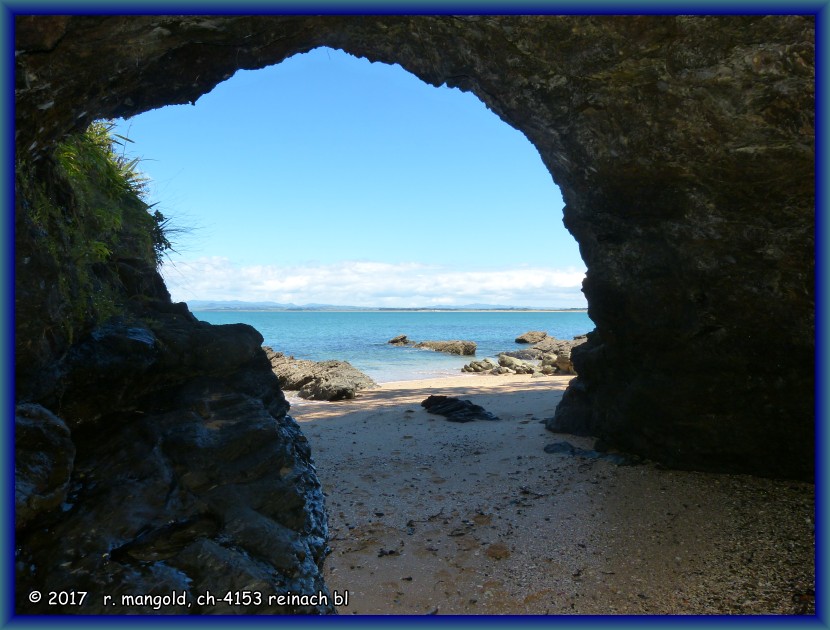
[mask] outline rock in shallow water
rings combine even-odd
[[[477,345],[475,341],[454,340],[449,341],[426,341],[420,342],[415,345],[416,348],[426,348],[431,350],[464,356],[472,356],[476,354]]]

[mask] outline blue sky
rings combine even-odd
[[[471,94],[454,89],[429,86],[399,67],[373,63],[330,49],[318,49],[262,70],[239,72],[192,105],[170,106],[119,122],[117,132],[131,137],[128,153],[142,158],[141,168],[152,180],[149,199],[177,225],[191,230],[177,237],[177,253],[162,269],[174,300],[242,300],[400,307],[493,303],[519,306],[582,307],[586,304],[580,289],[585,270],[575,242],[562,225],[562,199],[536,150],[521,133],[508,126]]]

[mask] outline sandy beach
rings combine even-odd
[[[542,450],[546,444],[565,440],[578,447],[592,448],[592,439],[548,432],[541,421],[552,414],[571,376],[536,378],[524,375],[468,376],[386,384],[360,394],[356,400],[330,403],[291,398],[292,414],[307,434],[326,496],[332,547],[324,571],[330,589],[350,597],[339,614],[814,614],[814,487],[810,484],[745,476],[664,470],[652,463],[630,466]],[[432,393],[467,398],[501,419],[455,424],[425,411],[419,404]]]

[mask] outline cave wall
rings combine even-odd
[[[631,450],[674,466],[811,478],[814,465],[814,134],[815,22],[811,16],[256,16],[17,16],[16,21],[16,144],[19,158],[44,157],[57,139],[99,117],[129,116],[167,104],[192,102],[240,68],[255,69],[325,44],[377,61],[398,63],[427,82],[470,90],[507,123],[522,131],[537,148],[566,200],[564,223],[577,240],[588,269],[584,289],[596,330],[573,357],[580,376],[572,383],[548,428],[597,435],[606,446]]]
[[[328,537],[324,498],[306,439],[291,416],[257,331],[244,324],[213,326],[197,320],[183,304],[173,304],[157,269],[158,225],[135,186],[116,167],[109,138],[96,126],[61,143],[53,154],[17,163],[15,205],[16,404],[14,418],[15,452],[15,612],[29,614],[318,614],[335,612],[331,602],[306,603],[271,601],[271,594],[327,592],[321,573]],[[198,601],[198,594],[244,592],[235,600]],[[135,603],[121,598],[136,595],[152,598]],[[39,602],[28,597],[34,591],[45,594]],[[176,592],[176,602],[161,600]],[[65,593],[52,601],[47,593]]]

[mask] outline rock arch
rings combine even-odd
[[[400,64],[427,82],[468,89],[533,142],[564,196],[566,226],[575,236],[589,271],[584,289],[597,330],[574,359],[580,375],[572,384],[550,427],[599,435],[607,445],[632,450],[676,466],[811,478],[814,464],[814,18],[807,16],[696,17],[486,16],[20,16],[16,17],[16,144],[19,157],[36,157],[66,133],[100,117],[128,116],[167,104],[192,102],[238,69],[261,67],[324,44],[375,60]]]

